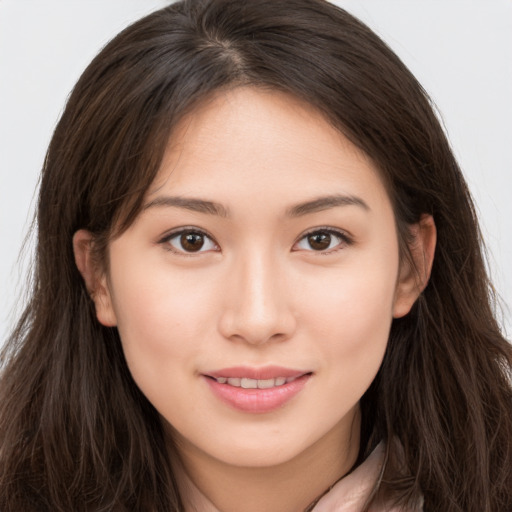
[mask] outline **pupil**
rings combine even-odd
[[[331,241],[331,235],[327,233],[316,233],[308,236],[308,241],[312,249],[317,250],[323,250],[327,249],[330,245]]]
[[[195,233],[187,233],[181,235],[180,240],[182,247],[186,250],[190,252],[195,252],[200,250],[204,244],[204,238],[201,234]]]

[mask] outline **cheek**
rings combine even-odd
[[[147,265],[141,266],[129,265],[129,274],[120,266],[113,272],[112,279],[114,291],[113,302],[118,322],[118,328],[127,362],[135,379],[142,376],[158,374],[159,370],[166,373],[179,365],[186,365],[189,360],[200,351],[202,341],[208,338],[205,331],[214,301],[207,298],[210,293],[206,280],[198,278],[192,279],[185,273],[173,272],[168,269],[163,273],[162,267]]]
[[[334,382],[342,379],[345,391],[353,390],[355,394],[364,392],[373,379],[380,366],[387,344],[392,320],[393,302],[398,262],[393,258],[391,253],[388,257],[389,261],[359,261],[357,265],[351,265],[340,269],[335,279],[331,276],[323,281],[311,282],[304,291],[304,305],[302,309],[307,316],[303,323],[309,329],[308,336],[316,341],[317,350],[322,352],[321,357],[329,365],[330,377]]]

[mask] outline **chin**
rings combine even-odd
[[[291,461],[303,451],[303,447],[296,447],[281,445],[277,447],[273,444],[263,443],[257,446],[245,446],[231,445],[230,449],[218,454],[217,458],[226,464],[239,467],[252,468],[265,468],[278,466]]]

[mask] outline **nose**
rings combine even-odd
[[[223,336],[234,341],[238,340],[253,345],[265,344],[271,341],[282,341],[292,337],[296,327],[296,319],[292,306],[292,301],[283,270],[281,265],[269,255],[261,252],[251,251],[238,259],[229,267],[224,296],[221,300],[223,307],[219,322],[219,330]]]

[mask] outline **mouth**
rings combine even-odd
[[[206,376],[209,378],[214,380],[220,384],[226,384],[230,386],[246,389],[269,389],[282,386],[300,378],[300,376],[292,377],[279,377],[267,379],[255,379],[244,377],[245,378],[231,377],[218,377]],[[311,375],[309,373],[303,375]]]
[[[312,376],[314,372],[288,369],[280,367],[251,368],[247,367],[229,368],[203,375],[214,395],[224,403],[239,411],[253,413],[265,413],[273,411],[285,405],[301,392]]]

